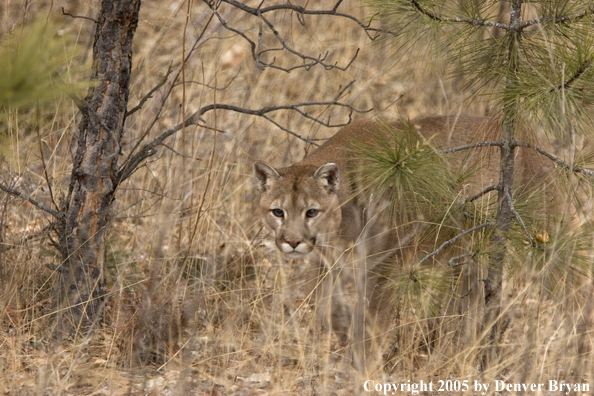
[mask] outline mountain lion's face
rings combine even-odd
[[[254,172],[259,182],[259,187],[261,194],[259,206],[262,219],[265,225],[274,235],[277,248],[288,257],[295,259],[302,259],[316,247],[325,247],[331,240],[330,235],[338,231],[341,221],[341,215],[339,199],[337,194],[339,185],[339,177],[338,166],[334,163],[328,163],[318,168],[311,166],[296,166],[278,170],[263,162],[255,162],[254,167]]]

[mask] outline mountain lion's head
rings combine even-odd
[[[254,167],[254,172],[258,180],[261,194],[259,204],[260,212],[264,225],[274,234],[277,248],[289,258],[302,259],[316,247],[326,246],[330,240],[330,235],[338,231],[341,221],[341,213],[338,195],[339,183],[339,173],[338,166],[334,163],[328,163],[318,168],[308,165],[299,165],[278,170],[263,162],[255,162]]]

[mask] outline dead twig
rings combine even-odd
[[[475,200],[492,191],[501,189],[499,185],[493,185],[486,188],[480,192],[472,196],[467,198],[464,202],[464,204],[466,204]]]
[[[62,15],[69,16],[75,19],[84,19],[89,20],[95,23],[96,25],[98,22],[98,21],[90,17],[73,15],[73,14],[66,12],[65,13],[64,7],[61,8],[62,14]]]
[[[332,10],[309,10],[302,7],[290,4],[282,4],[265,7],[254,8],[234,0],[224,0],[219,2],[204,0],[224,28],[238,35],[250,44],[251,54],[258,68],[271,68],[287,72],[297,69],[303,69],[308,70],[318,64],[328,70],[332,69],[347,70],[358,56],[359,49],[345,66],[341,66],[327,62],[328,52],[324,55],[312,56],[301,52],[292,47],[276,28],[275,24],[264,15],[276,11],[294,11],[298,17],[300,24],[305,25],[304,15],[333,16],[350,19],[359,25],[363,29],[370,39],[375,40],[382,33],[397,35],[397,32],[373,28],[350,15],[336,11],[342,1],[338,1]],[[257,40],[251,38],[241,30],[232,26],[219,14],[218,10],[223,2],[259,18],[262,22],[259,27]],[[262,60],[262,55],[278,51],[287,51],[301,60],[301,64],[286,66],[280,66],[276,64],[276,56],[269,61]],[[262,42],[264,24],[273,35],[280,46],[273,48],[263,49]]]
[[[281,110],[291,110],[296,111],[303,116],[326,127],[338,127],[346,125],[351,121],[351,115],[346,123],[340,123],[332,124],[310,115],[301,108],[311,106],[326,106],[331,105],[345,107],[355,112],[362,113],[371,111],[371,109],[367,110],[360,110],[351,105],[340,102],[340,99],[346,91],[354,82],[354,80],[340,90],[333,100],[327,101],[313,101],[287,105],[271,106],[256,110],[244,108],[239,106],[224,104],[211,104],[203,107],[190,116],[186,118],[185,124],[181,123],[166,131],[145,145],[128,159],[120,169],[114,180],[116,186],[132,175],[140,163],[145,159],[155,154],[157,146],[161,145],[164,140],[176,133],[184,127],[195,125],[199,125],[202,115],[210,111],[217,110],[227,110],[261,117],[272,123],[280,129],[304,141],[313,145],[318,146],[314,141],[304,137],[286,128],[273,119],[267,114]]]
[[[60,215],[58,211],[56,211],[37,201],[23,193],[9,187],[1,183],[0,184],[0,190],[2,190],[9,194],[19,197],[24,200],[29,202],[38,208],[50,214],[57,219],[59,219]]]
[[[172,68],[170,65],[165,75],[159,83],[153,88],[140,100],[139,104],[130,110],[127,111],[125,115],[126,118],[137,111],[141,109],[144,104],[148,99],[152,98],[152,95],[166,83],[169,77],[172,72]]]
[[[256,8],[248,6],[242,2],[234,0],[223,0],[219,3],[226,3],[252,15],[256,16],[277,11],[292,11],[299,15],[300,21],[303,25],[304,21],[303,16],[308,15],[317,16],[321,16],[325,15],[338,17],[347,19],[352,21],[362,28],[367,35],[372,40],[374,40],[383,33],[395,36],[400,32],[383,29],[371,27],[371,20],[369,24],[364,23],[355,17],[351,15],[337,11],[343,0],[338,0],[332,9],[320,10],[309,10],[301,6],[295,5],[290,3],[286,4],[278,4],[265,7],[261,7],[263,2]],[[203,0],[212,7],[215,3],[211,0]],[[373,36],[370,32],[375,34]]]
[[[490,227],[495,226],[495,223],[487,222],[474,227],[463,232],[443,243],[439,248],[427,255],[416,264],[419,265],[430,258],[440,253],[447,247],[466,235],[468,234],[486,227]]]
[[[140,137],[136,141],[134,146],[123,163],[128,164],[132,156],[150,132],[159,119],[166,102],[170,95],[181,72],[183,64],[188,62],[188,61],[195,52],[206,40],[208,36],[207,31],[213,19],[213,15],[211,14],[202,30],[193,43],[188,53],[181,64],[177,66],[175,72],[168,78],[155,99],[156,104],[153,105],[153,114],[150,120],[147,120],[148,127],[144,131]],[[209,33],[214,33],[221,25],[211,26]],[[206,17],[205,12],[202,16]]]

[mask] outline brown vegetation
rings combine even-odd
[[[592,285],[585,278],[579,287],[565,288],[564,279],[556,279],[546,293],[534,293],[533,283],[541,281],[536,272],[504,282],[502,311],[506,319],[498,364],[481,373],[476,357],[487,335],[461,340],[455,327],[439,327],[448,320],[421,316],[404,306],[393,314],[400,319],[392,330],[384,370],[370,373],[357,372],[343,356],[344,347],[330,331],[321,334],[316,329],[314,308],[305,303],[302,262],[285,263],[255,217],[257,195],[251,169],[253,161],[263,158],[277,166],[298,162],[313,148],[265,119],[217,109],[202,116],[209,129],[190,125],[168,139],[163,147],[120,186],[107,242],[105,289],[108,294],[102,326],[91,333],[77,333],[70,339],[56,341],[54,333],[59,256],[48,240],[49,216],[24,200],[0,193],[0,393],[25,395],[136,394],[261,395],[358,394],[368,378],[377,382],[469,380],[490,383],[495,380],[520,383],[543,383],[551,380],[592,383]],[[406,54],[412,59],[393,68],[390,48],[383,42],[372,44],[358,25],[339,18],[305,16],[305,26],[293,12],[275,14],[275,20],[295,47],[318,54],[328,53],[328,63],[345,65],[359,52],[351,66],[345,71],[315,67],[290,71],[256,68],[245,41],[214,24],[185,68],[185,84],[177,84],[149,136],[155,137],[208,103],[230,104],[252,109],[315,100],[332,100],[352,79],[356,81],[341,100],[360,109],[374,109],[364,117],[409,118],[432,114],[488,114],[489,103],[467,102],[459,93],[459,80],[448,78],[425,61],[426,69],[411,61],[427,56],[424,52]],[[67,191],[79,121],[76,105],[65,96],[48,108],[11,110],[0,118],[0,181],[50,206],[44,166],[56,197]],[[164,78],[171,64],[178,67],[184,54],[184,30],[188,35],[185,51],[210,14],[202,2],[192,3],[189,22],[185,30],[187,2],[144,1],[134,43],[130,109]],[[97,3],[40,2],[9,3],[0,13],[0,33],[38,15],[57,20],[66,41],[83,46],[89,59],[94,33],[94,22],[61,15],[60,7],[74,15],[95,16]],[[327,138],[336,132],[290,110],[274,113],[273,120],[308,139]],[[159,103],[155,98],[128,119],[124,152],[134,147]],[[349,121],[349,107],[319,106],[308,109],[311,115],[338,123]],[[251,16],[231,12],[224,17],[246,30],[258,28]],[[342,10],[363,19],[366,13],[356,1],[342,3]]]

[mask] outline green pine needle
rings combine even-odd
[[[11,34],[0,38],[0,107],[22,108],[54,102],[59,95],[80,88],[80,84],[69,85],[65,83],[64,73],[68,71],[69,62],[76,53],[76,48],[65,41],[65,37],[60,37],[55,26],[47,22],[44,17],[30,24],[15,28]]]
[[[428,142],[423,142],[410,123],[405,123],[399,128],[387,125],[382,126],[384,133],[373,143],[352,142],[354,156],[359,159],[361,165],[354,173],[359,182],[357,194],[362,194],[369,199],[385,200],[390,203],[390,213],[401,224],[424,219],[427,214],[434,213],[437,219],[450,208],[455,199],[453,178],[444,159],[436,152],[436,148]],[[430,223],[432,219],[425,219]]]

